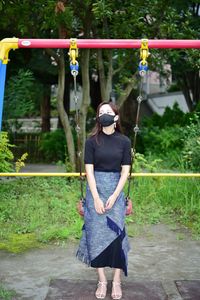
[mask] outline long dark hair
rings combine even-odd
[[[97,142],[98,142],[97,140],[99,135],[102,130],[102,126],[101,125],[98,121],[99,113],[100,108],[104,105],[107,104],[111,107],[115,114],[119,116],[118,120],[116,122],[116,126],[115,130],[121,133],[122,133],[122,127],[121,129],[120,119],[119,110],[117,106],[113,102],[109,102],[103,101],[105,102],[101,102],[97,108],[96,115],[96,123],[94,127],[89,135],[90,137],[95,136]]]

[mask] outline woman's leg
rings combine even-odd
[[[104,272],[104,268],[97,268],[97,270],[99,278],[98,286],[95,294],[98,299],[104,299],[106,295],[107,289],[107,280]]]
[[[112,293],[111,295],[113,299],[121,299],[122,295],[121,284],[121,269],[115,268],[114,270],[112,286]]]
[[[106,282],[107,282],[107,280],[104,272],[104,268],[97,268],[98,275],[99,277],[99,281]]]
[[[121,280],[121,269],[114,268],[116,269],[114,269],[113,280],[115,282],[120,282]]]

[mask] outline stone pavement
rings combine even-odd
[[[174,281],[179,280],[200,279],[200,241],[192,240],[191,236],[188,230],[182,227],[166,224],[158,224],[149,226],[140,226],[140,236],[129,238],[131,249],[129,254],[128,277],[122,276],[122,281],[128,284],[138,282],[142,283],[152,281],[156,281],[161,282],[165,292],[168,296],[168,300],[178,300],[182,299],[179,294]],[[95,269],[86,266],[76,259],[75,255],[78,245],[78,241],[74,242],[69,241],[60,245],[48,245],[42,249],[33,249],[21,254],[14,254],[4,251],[0,251],[0,282],[9,289],[14,289],[18,294],[17,300],[43,300],[47,297],[49,286],[51,280],[63,279],[72,281],[83,280],[97,281],[97,277]],[[109,281],[112,279],[112,269],[106,268],[107,277]],[[70,299],[68,298],[61,298],[55,296],[55,299]]]

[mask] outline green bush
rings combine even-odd
[[[193,114],[194,113],[185,113],[181,110],[180,109],[177,103],[175,103],[173,107],[174,108],[166,107],[164,114],[161,116],[156,113],[155,113],[150,117],[152,118],[145,117],[142,122],[141,127],[149,127],[147,128],[156,127],[160,128],[173,127],[174,125],[183,126],[184,126],[190,123],[190,119]]]
[[[10,144],[7,132],[0,132],[0,172],[13,172],[14,170],[14,165],[13,163],[14,159],[14,155],[10,148],[16,147],[15,145],[11,144]],[[24,159],[25,161],[29,153],[23,153],[21,157],[15,163],[15,171],[18,172],[19,172],[22,167],[25,166]]]
[[[57,129],[56,131],[42,133],[41,136],[41,138],[39,146],[39,150],[41,150],[42,151],[44,156],[44,160],[48,162],[64,161],[65,160],[66,144],[66,139],[64,133],[65,132],[61,129]]]
[[[152,129],[147,128],[143,130],[143,142],[145,145],[145,153],[151,152],[152,153],[160,155],[165,155],[170,152],[168,151],[181,149],[183,145],[183,139],[182,141],[183,135],[183,131],[179,126],[176,126],[172,127],[168,127],[160,129],[160,128],[156,127],[150,128]]]
[[[183,160],[185,164],[186,168],[196,171],[200,171],[200,119],[197,113],[191,121],[191,124],[186,127],[183,131],[185,136],[184,139],[184,145],[182,153],[183,155]],[[196,123],[193,122],[197,121],[196,122]]]
[[[172,168],[184,169],[199,170],[200,166],[199,162],[200,146],[199,134],[200,130],[199,123],[200,123],[198,115],[199,114],[200,106],[197,106],[197,111],[195,112],[184,114],[178,107],[176,103],[173,108],[174,109],[166,108],[164,115],[160,116],[155,113],[152,118],[147,118],[142,122],[140,139],[139,140],[139,145],[137,145],[137,149],[147,157],[156,158],[160,158],[163,160],[162,167],[167,169]]]
[[[146,171],[149,172],[153,172],[151,173],[158,171],[159,165],[162,160],[160,159],[154,159],[148,160],[144,155],[140,153],[136,153],[135,155],[135,159],[133,165],[134,172],[142,172]]]

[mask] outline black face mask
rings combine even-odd
[[[104,114],[99,117],[98,118],[99,123],[104,127],[106,127],[112,125],[114,123],[114,119],[115,115]]]

